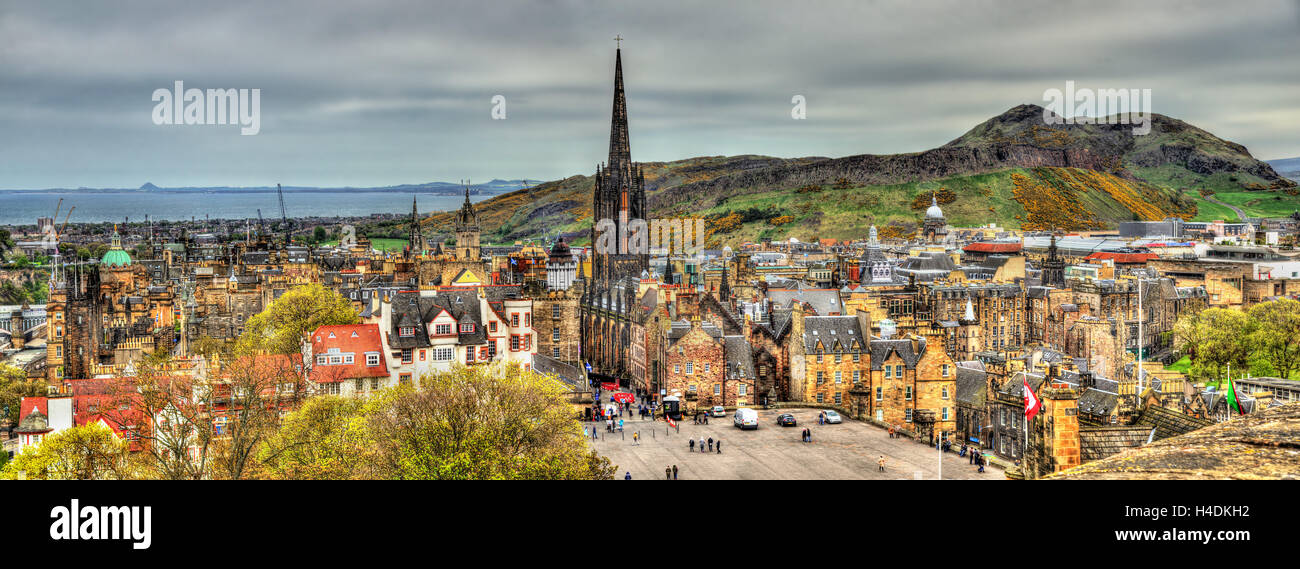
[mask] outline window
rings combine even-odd
[[[691,362],[686,362],[685,367],[687,375],[693,375],[694,371],[694,361],[689,361]]]
[[[747,396],[747,385],[742,383],[742,384],[738,385],[737,392],[738,396]]]
[[[707,362],[704,365],[704,372],[708,374],[711,370],[711,363]]]
[[[561,308],[558,304],[552,306],[552,317],[556,319],[561,318]]]
[[[905,409],[905,421],[909,423],[912,422],[912,408],[907,408],[909,409]]]
[[[399,375],[399,384],[406,385],[411,383],[411,379],[412,377],[410,373],[403,373]]]
[[[842,382],[842,373],[839,369],[834,372],[835,383],[837,384],[841,384]]]
[[[473,333],[475,329],[475,325],[472,323],[462,323],[460,326],[460,333]]]
[[[949,408],[947,407],[943,407],[942,410],[942,420],[946,421],[949,420]]]
[[[816,401],[819,403],[823,403],[824,401],[824,393],[818,393],[816,397]]]
[[[912,386],[906,386],[905,389],[905,400],[910,401],[912,400]]]
[[[420,351],[419,349],[419,358],[422,362],[426,360],[426,351],[425,349],[421,349]]]
[[[322,386],[322,390],[324,394],[329,395],[339,395],[339,383],[327,383]]]
[[[347,354],[343,356],[343,363],[348,364],[353,364],[354,362],[354,355],[352,354]]]
[[[364,389],[364,378],[356,378],[354,384],[354,388],[355,392],[362,392]]]
[[[834,401],[836,405],[838,405],[842,404],[842,393],[840,392],[835,392],[834,397]]]
[[[855,364],[860,362],[860,354],[855,352],[852,356],[852,360]]]
[[[817,363],[823,363],[824,359],[824,355],[819,351],[816,356],[816,359]]]
[[[489,326],[488,326],[490,334],[491,333],[496,333],[498,329],[497,326],[497,322],[495,321],[491,321],[493,322],[489,322]]]
[[[380,358],[378,353],[366,353],[366,365],[371,367],[379,365]]]
[[[328,357],[324,355],[320,355],[316,357],[316,361],[317,365],[327,365],[328,361]],[[61,349],[61,346],[58,347]]]
[[[839,352],[834,355],[834,363],[838,364],[843,362],[842,361],[842,356]]]
[[[399,327],[399,336],[404,337],[409,337],[414,336],[414,327]]]
[[[524,316],[524,327],[529,328],[527,327],[531,327],[531,313],[525,313]]]
[[[942,389],[942,396],[941,394],[942,399],[947,400],[949,397],[949,391],[947,386],[943,386]]]
[[[436,324],[435,327],[435,335],[452,335],[452,324]]]
[[[519,313],[511,313],[511,320],[510,327],[519,327]]]
[[[560,329],[558,328],[554,328],[552,332],[552,341],[557,342],[561,341],[560,340]]]
[[[371,389],[372,391],[380,389],[380,378],[375,377],[371,379]]]
[[[467,347],[465,351],[466,358],[465,361],[466,365],[471,364],[475,362],[474,353],[474,349],[471,347]]]
[[[558,359],[560,356],[560,349],[557,347],[553,347],[552,350],[552,357]]]
[[[529,351],[531,348],[531,334],[526,334],[521,336],[522,342],[522,351]]]
[[[401,353],[402,361],[403,364],[411,364],[413,361],[413,353],[412,349],[403,349]]]
[[[720,395],[721,391],[721,385],[719,384],[714,384],[714,395]]]
[[[861,371],[859,370],[853,370],[852,376],[852,380],[855,384],[860,382],[860,377]]]
[[[883,399],[883,388],[878,386],[875,391],[875,397],[876,401],[882,401]]]
[[[949,365],[947,364],[943,364],[942,367],[942,377],[946,377],[945,378],[949,376]]]
[[[681,368],[680,364],[674,364],[673,369],[673,373],[676,374],[680,374],[681,372]]]
[[[495,358],[497,351],[497,345],[496,341],[491,341],[488,345],[488,354],[490,358]]]
[[[451,361],[454,357],[454,348],[449,346],[447,347],[438,347],[433,349],[433,357],[434,361]]]
[[[904,372],[903,374],[904,366],[902,365],[895,365],[895,377],[900,379],[904,377]]]
[[[819,371],[817,372],[816,373],[816,382],[818,385],[823,384],[825,380],[824,377],[824,373],[823,371]]]
[[[329,365],[338,365],[341,363],[342,359],[339,355],[330,355],[329,358]]]
[[[892,378],[892,366],[884,366],[885,376],[885,378]]]
[[[519,351],[520,347],[520,337],[517,335],[510,335],[510,351],[515,352]]]

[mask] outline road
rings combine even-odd
[[[1240,221],[1246,221],[1248,217],[1243,210],[1236,206],[1217,200],[1211,195],[1203,196],[1207,201],[1230,208],[1238,215]]]
[[[710,425],[694,425],[689,418],[679,424],[680,431],[668,432],[665,422],[627,420],[624,433],[605,433],[603,423],[598,427],[601,440],[589,441],[589,445],[617,465],[616,480],[630,472],[634,480],[663,480],[665,467],[678,466],[680,479],[800,480],[831,479],[936,479],[938,475],[938,451],[905,438],[890,439],[885,430],[862,422],[847,420],[842,424],[819,426],[816,421],[818,410],[759,410],[760,425],[757,430],[741,431],[733,426],[730,417],[711,419]],[[1002,470],[989,466],[982,475],[953,451],[945,456],[942,475],[946,479],[1005,479]],[[702,437],[723,441],[722,454],[691,452],[687,440]],[[775,417],[782,412],[793,412],[799,424],[795,428],[775,425]],[[800,433],[806,426],[813,431],[813,443],[800,442]],[[886,473],[879,472],[877,461],[882,454],[886,459]],[[637,430],[644,436],[640,445],[634,445],[632,435]]]

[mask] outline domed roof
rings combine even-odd
[[[101,260],[101,265],[111,267],[123,267],[131,265],[132,261],[129,254],[125,251],[120,249],[111,249],[105,253]]]
[[[936,197],[932,194],[932,205],[927,209],[926,213],[926,217],[931,218],[943,218],[943,213],[939,206],[938,206]]]
[[[123,267],[131,265],[132,261],[129,254],[122,249],[120,235],[115,224],[110,248],[104,255],[101,260],[101,265],[111,267]]]

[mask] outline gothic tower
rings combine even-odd
[[[404,253],[407,258],[418,256],[423,253],[425,246],[423,238],[420,229],[420,223],[417,206],[416,198],[413,196],[412,208],[408,231],[408,243]]]
[[[632,225],[634,221],[647,222],[647,212],[643,173],[640,167],[631,161],[627,112],[621,63],[621,49],[617,49],[616,56],[613,102],[608,162],[597,168],[593,199],[593,218],[592,241],[594,249],[593,279],[608,283],[626,277],[635,277],[648,268],[648,252],[632,251]],[[613,226],[605,224],[605,242],[613,245],[615,250],[599,250],[601,230],[596,226],[603,220],[609,220]],[[642,228],[643,236],[648,237],[648,230]]]
[[[455,254],[458,260],[465,261],[480,261],[480,231],[479,218],[470,200],[468,185],[465,190],[465,200],[456,217],[455,224],[456,243]]]
[[[1059,257],[1055,233],[1052,233],[1047,256],[1043,263],[1041,277],[1042,285],[1058,288],[1065,288],[1064,267],[1065,265],[1064,260]]]

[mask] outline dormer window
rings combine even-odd
[[[399,328],[399,336],[404,337],[411,337],[415,335],[415,331],[414,327],[408,327],[404,326]]]
[[[460,333],[473,333],[475,329],[475,325],[472,323],[462,323],[460,326]]]
[[[452,335],[452,324],[436,324],[435,327],[435,335]]]

